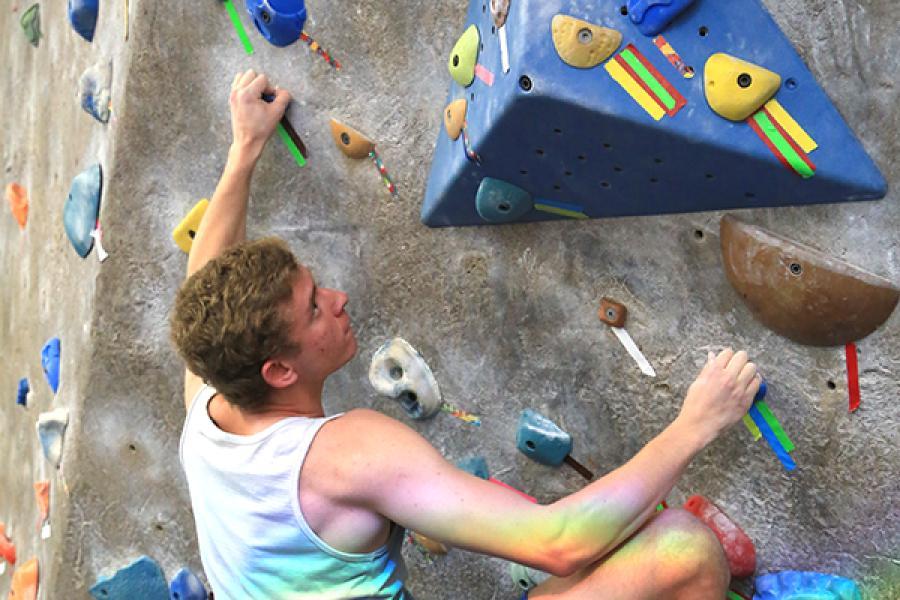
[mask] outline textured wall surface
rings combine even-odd
[[[900,314],[859,345],[863,408],[849,415],[843,350],[800,347],[759,326],[724,278],[719,249],[717,214],[439,230],[422,227],[417,217],[447,88],[446,57],[462,28],[467,3],[309,1],[308,29],[345,64],[338,74],[300,45],[277,50],[251,31],[257,54],[245,57],[220,3],[131,0],[132,36],[123,48],[120,2],[103,3],[97,39],[91,47],[68,30],[62,5],[44,6],[45,38],[37,51],[26,45],[13,12],[1,11],[4,109],[0,114],[4,180],[26,183],[32,196],[31,224],[23,235],[9,216],[0,219],[0,262],[3,268],[0,341],[7,367],[0,371],[0,519],[12,524],[23,560],[35,552],[42,560],[44,598],[82,598],[95,579],[145,553],[158,559],[170,577],[184,564],[200,570],[188,495],[176,454],[183,415],[180,366],[168,343],[167,314],[187,261],[171,240],[171,230],[198,199],[212,194],[231,138],[226,94],[235,71],[251,67],[266,72],[297,99],[288,114],[312,154],[308,168],[298,169],[280,142],[268,145],[253,182],[249,229],[251,236],[280,234],[312,268],[321,284],[347,290],[361,353],[325,388],[327,413],[366,405],[407,421],[398,404],[374,395],[366,380],[369,358],[383,340],[400,334],[428,358],[447,400],[482,416],[482,428],[470,427],[445,415],[413,425],[452,461],[478,452],[486,457],[495,476],[548,502],[576,490],[584,483],[571,469],[553,470],[530,462],[513,447],[518,413],[527,406],[545,413],[575,436],[574,456],[601,474],[621,465],[676,416],[684,392],[710,349],[731,345],[748,349],[773,386],[770,404],[797,445],[798,471],[787,476],[763,442],[754,445],[740,425],[699,455],[668,499],[675,505],[694,492],[707,495],[733,515],[757,543],[760,571],[790,568],[831,571],[860,580],[869,598],[900,598],[900,415]],[[900,66],[900,4],[892,0],[767,0],[766,4],[895,188],[900,181],[900,97],[894,75]],[[881,202],[738,213],[744,218],[900,282],[900,211],[894,190]],[[421,599],[514,598],[505,562],[458,551],[430,562],[409,547],[410,587]],[[71,177],[98,157],[108,174],[101,212],[109,261],[78,260],[61,229],[61,209]],[[65,405],[72,413],[62,472],[54,480],[54,538],[39,542],[31,483],[47,471],[32,430],[38,411]],[[115,58],[114,121],[106,130],[81,112],[73,98],[79,73],[102,56]],[[400,189],[397,198],[389,197],[371,163],[348,161],[331,143],[328,118],[337,117],[371,136]],[[595,314],[602,294],[622,300],[630,309],[629,330],[657,369],[657,379],[644,378]],[[63,337],[63,387],[53,399],[40,373],[39,349],[51,334]],[[35,404],[24,413],[11,399],[16,380],[26,374],[38,391]]]

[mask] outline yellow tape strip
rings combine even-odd
[[[766,104],[766,108],[769,112],[778,122],[781,127],[794,139],[804,152],[809,153],[818,148],[817,143],[808,134],[784,108],[777,100],[773,99]]]
[[[575,219],[589,219],[586,214],[565,209],[540,203],[535,203],[534,206],[535,210],[536,210]]]
[[[752,434],[754,441],[758,441],[762,437],[762,433],[749,415],[750,414],[743,415],[743,422],[748,430]]]
[[[605,64],[605,68],[613,79],[655,120],[658,121],[664,117],[666,113],[636,81],[613,59],[609,61]]]

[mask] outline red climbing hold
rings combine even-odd
[[[711,529],[719,540],[724,550],[732,576],[737,577],[747,577],[754,573],[756,566],[756,552],[752,541],[742,529],[723,511],[708,499],[700,495],[694,495],[684,503],[683,508],[693,514]]]
[[[37,558],[32,558],[14,572],[12,579],[12,585],[9,593],[8,600],[36,600],[37,596],[39,573],[38,561]]]
[[[50,481],[40,481],[34,483],[34,488],[40,514],[40,520],[39,525],[44,523],[49,518],[49,505]]]
[[[24,187],[17,183],[9,183],[6,187],[5,193],[12,212],[21,229],[25,229],[28,213],[28,202],[27,193]]]
[[[0,523],[0,557],[6,560],[10,565],[14,565],[16,562],[16,550],[15,546],[7,536],[4,523]]]

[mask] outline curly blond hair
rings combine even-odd
[[[295,353],[300,347],[290,339],[291,320],[286,309],[301,266],[284,241],[277,238],[265,238],[257,241],[240,243],[209,262],[186,280],[178,292],[170,321],[172,342],[189,370],[214,387],[232,404],[248,412],[256,412],[265,408],[270,389],[260,373],[263,363],[274,356]]]

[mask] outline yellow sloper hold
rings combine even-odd
[[[471,25],[458,40],[451,52],[448,64],[448,68],[453,79],[460,85],[464,87],[471,85],[474,79],[480,41],[480,35],[478,29],[475,25]]]
[[[463,128],[465,124],[465,120],[467,111],[467,103],[466,99],[462,98],[454,101],[447,106],[444,112],[444,123],[447,133],[451,140],[457,140],[461,134]]]
[[[610,57],[622,43],[622,35],[619,31],[596,25],[567,15],[557,15],[553,18],[551,26],[554,45],[561,59],[570,66],[587,69],[595,67]]]
[[[172,235],[175,242],[182,251],[189,254],[192,247],[193,240],[207,209],[209,202],[207,199],[201,199],[174,230]]]
[[[705,66],[705,96],[712,110],[724,118],[734,121],[742,121],[748,118],[774,96],[781,84],[781,76],[762,67],[723,53],[716,53],[709,58]]]
[[[354,159],[360,159],[367,158],[374,149],[375,145],[372,140],[355,129],[335,119],[331,119],[330,124],[332,136],[338,148],[347,156]]]

